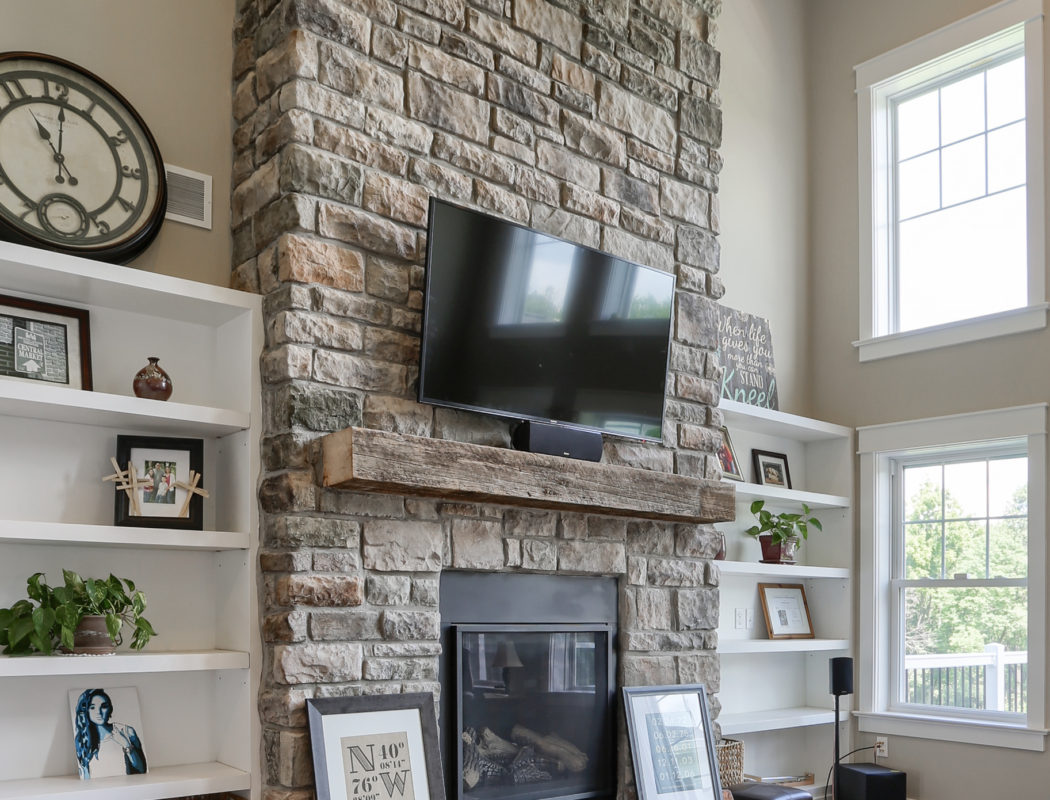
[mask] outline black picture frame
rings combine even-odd
[[[446,800],[442,773],[433,695],[428,692],[384,695],[321,698],[306,700],[315,776],[316,800],[399,800],[405,793],[397,790],[411,781],[414,800]]]
[[[0,294],[0,379],[11,380],[61,386],[89,391],[93,389],[91,358],[89,310]],[[30,372],[17,369],[17,330],[26,331],[25,321],[39,323],[54,328],[64,327],[65,353],[62,363],[65,373],[65,380],[55,380],[44,377],[26,377]],[[33,334],[36,339],[47,338],[46,334]],[[49,355],[53,360],[55,355],[52,351]]]
[[[782,487],[788,489],[792,488],[790,473],[786,454],[756,449],[752,449],[752,454],[754,473],[754,483],[761,485]]]
[[[646,687],[626,687],[622,688],[638,800],[722,800],[722,791],[713,731],[704,684]]]
[[[180,482],[189,482],[189,470],[202,476],[196,487],[204,489],[203,466],[203,439],[166,437],[118,435],[116,457],[120,469],[126,471],[129,461],[133,461],[138,478],[149,482],[141,490],[145,494],[153,484],[146,467],[146,463],[174,464],[173,477]],[[115,493],[115,525],[203,531],[203,497],[195,492],[189,499],[188,517],[179,516],[186,490],[170,487],[171,496],[164,500],[141,498],[150,514],[132,515],[127,493],[118,489]]]

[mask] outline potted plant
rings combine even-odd
[[[107,579],[82,578],[78,573],[63,569],[64,585],[53,587],[48,584],[43,573],[36,573],[27,580],[27,599],[20,600],[10,607],[0,609],[0,642],[6,655],[22,655],[34,653],[50,654],[57,648],[72,653],[97,653],[112,652],[123,640],[123,627],[126,623],[133,631],[130,648],[140,651],[156,632],[142,614],[146,606],[146,597],[131,580],[119,578],[111,574]]]
[[[801,514],[784,512],[775,515],[764,508],[765,500],[756,500],[751,503],[750,511],[758,519],[758,524],[746,529],[745,533],[758,538],[762,549],[762,563],[795,563],[795,554],[800,538],[808,540],[808,531],[810,526],[822,531],[822,524],[817,518],[810,516],[810,508],[803,502]]]

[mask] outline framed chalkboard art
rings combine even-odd
[[[720,392],[722,398],[772,409],[778,409],[778,396],[771,336],[768,320],[719,305],[717,326],[718,344],[717,352],[724,371]]]

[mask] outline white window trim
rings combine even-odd
[[[855,67],[858,110],[860,288],[860,337],[854,344],[861,362],[1047,327],[1044,225],[1043,57],[1042,0],[1007,0],[874,58]],[[888,287],[892,206],[887,178],[889,166],[888,97],[929,78],[931,69],[939,71],[974,59],[972,44],[1023,24],[1026,91],[1026,166],[1028,302],[1024,308],[907,332],[889,333]],[[962,49],[965,54],[954,59],[945,57]],[[931,62],[937,62],[927,70],[916,69]]]
[[[1046,750],[1046,649],[1047,553],[1046,530],[1048,403],[858,428],[858,445],[860,460],[860,510],[859,563],[865,566],[858,579],[861,628],[858,643],[859,664],[858,721],[860,731],[1040,751]],[[889,513],[890,484],[889,461],[898,454],[1017,438],[1027,439],[1029,499],[1028,612],[1028,711],[1025,725],[890,711],[890,658],[891,646],[889,611],[892,548]]]

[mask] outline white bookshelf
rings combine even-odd
[[[0,242],[0,293],[88,309],[94,392],[0,378],[0,486],[5,487],[0,512],[0,608],[24,598],[26,577],[41,570],[52,585],[61,584],[61,569],[131,578],[148,596],[146,615],[159,633],[141,653],[130,650],[126,643],[111,656],[0,657],[0,799],[151,800],[228,791],[260,797],[258,695],[260,665],[256,573],[260,397],[258,363],[262,345],[261,302],[258,296],[128,268]],[[204,441],[204,531],[114,526],[114,484],[103,482],[120,435],[196,437]],[[131,686],[138,690],[144,747],[150,769],[146,775],[81,781],[76,774],[68,700],[70,689]],[[157,356],[174,381],[174,394],[167,403],[134,397],[130,382],[149,356]]]
[[[852,652],[853,430],[818,420],[723,400],[720,405],[744,478],[752,477],[752,449],[782,453],[787,457],[792,484],[790,488],[737,481],[737,520],[717,526],[726,535],[728,560],[719,562],[721,615],[719,627],[721,734],[744,741],[744,772],[760,775],[813,773],[822,777],[809,791],[819,794],[833,756],[834,699],[828,691],[828,659]],[[757,522],[748,508],[755,499],[763,499],[771,511],[800,510],[805,503],[824,526],[823,532],[811,529],[808,541],[802,542],[795,565],[762,564],[759,543],[743,531]],[[760,583],[800,584],[804,587],[813,623],[815,639],[771,639],[767,636],[758,588]],[[736,627],[737,609],[744,609],[745,627]],[[848,719],[848,697],[841,719]],[[847,726],[842,725],[841,736],[847,736]]]

